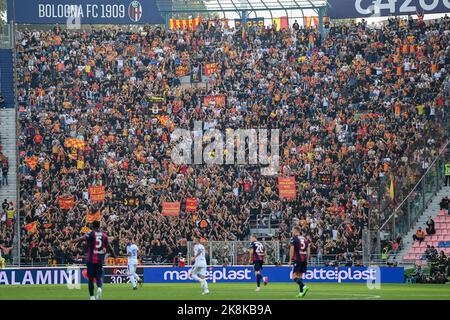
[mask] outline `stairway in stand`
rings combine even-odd
[[[16,124],[15,117],[16,119],[15,109],[0,109],[0,137],[3,148],[2,152],[8,159],[9,163],[8,180],[9,184],[6,186],[4,185],[0,187],[0,200],[2,203],[4,199],[6,199],[13,202],[15,207],[17,207],[17,174],[16,165],[17,161],[16,156]]]
[[[444,187],[435,197],[432,202],[414,227],[408,234],[405,239],[407,244],[404,249],[399,255],[403,257],[403,261],[407,263],[414,263],[426,260],[424,255],[427,245],[433,246],[439,251],[437,252],[444,251],[448,256],[450,253],[450,217],[447,210],[440,210],[439,204],[442,198],[450,196],[450,187]],[[430,216],[433,219],[435,223],[436,234],[432,235],[426,235],[425,240],[420,243],[412,240],[412,236],[420,226],[425,231],[427,221]]]

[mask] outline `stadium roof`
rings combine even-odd
[[[318,12],[319,9],[327,6],[327,0],[205,0],[201,1],[177,0],[161,0],[157,2],[159,8],[162,13],[169,13],[223,12],[229,12],[252,11],[256,13],[258,11],[286,11],[295,10],[312,9]]]

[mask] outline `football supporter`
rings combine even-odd
[[[280,227],[276,238],[288,244],[292,227],[298,225],[311,244],[311,254],[330,255],[361,251],[362,230],[368,223],[369,203],[366,189],[393,175],[396,181],[395,199],[402,199],[422,176],[447,138],[448,109],[449,19],[426,21],[419,29],[416,21],[400,26],[399,19],[390,19],[389,24],[374,29],[360,24],[332,26],[324,40],[315,29],[290,30],[258,27],[248,29],[243,43],[241,33],[208,20],[196,31],[144,27],[140,32],[114,28],[86,31],[49,31],[25,30],[20,33],[18,43],[18,90],[20,125],[19,137],[21,197],[20,213],[24,226],[37,221],[39,227],[22,235],[22,253],[29,259],[54,255],[49,245],[75,238],[89,229],[88,215],[107,222],[105,232],[117,240],[130,239],[151,259],[171,262],[178,252],[185,254],[185,243],[176,240],[203,237],[209,240],[244,240],[249,236],[251,220],[268,221]],[[255,128],[280,129],[280,176],[295,176],[297,196],[293,202],[279,197],[277,176],[261,176],[259,166],[240,166],[176,165],[171,159],[171,134],[175,128],[193,129],[193,121],[202,121],[205,128]],[[180,85],[184,68],[216,62],[217,68],[207,80],[208,87]],[[180,216],[162,216],[162,201],[181,201]],[[65,261],[83,259],[84,253],[80,247],[70,246]],[[90,192],[90,186],[104,186],[104,199],[96,203]],[[187,197],[198,198],[198,209],[187,213],[183,203]],[[204,102],[205,95],[226,97],[225,105]],[[374,229],[387,219],[382,210],[370,223]],[[380,199],[389,199],[389,188],[380,189]],[[119,243],[116,247],[125,248],[127,243]]]

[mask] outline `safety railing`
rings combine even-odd
[[[403,236],[411,229],[432,199],[435,194],[439,191],[443,184],[445,179],[444,168],[447,158],[448,149],[450,145],[450,141],[446,141],[448,142],[440,149],[439,154],[431,164],[426,172],[400,204],[394,209],[392,213],[379,229],[380,236],[378,237],[378,241],[386,240],[388,239],[392,240],[399,236]]]

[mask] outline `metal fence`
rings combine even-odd
[[[431,202],[435,194],[439,191],[443,184],[445,179],[444,170],[445,163],[448,158],[448,149],[450,145],[450,140],[440,151],[438,156],[432,163],[428,169],[422,177],[401,203],[396,207],[379,229],[378,241],[389,240],[393,240],[399,235],[403,236],[412,228],[429,203]]]
[[[205,244],[206,256],[209,265],[248,265],[249,261],[249,255],[248,251],[250,247],[250,241],[210,241]],[[326,255],[318,254],[311,255],[309,263],[312,266],[337,265],[341,266],[348,265],[363,264],[362,252]],[[278,241],[260,241],[265,247],[267,251],[264,261],[265,264],[273,265],[278,264],[287,264],[289,260],[289,244]],[[187,255],[188,264],[194,255],[194,244],[188,241]],[[386,263],[381,260],[379,256],[372,255],[369,259],[370,261],[381,264]]]

